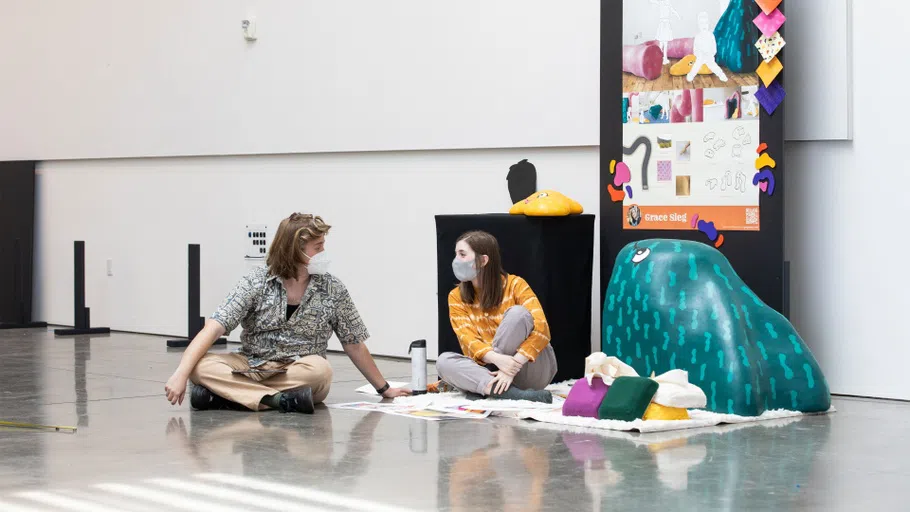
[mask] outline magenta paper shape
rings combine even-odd
[[[786,20],[785,16],[779,9],[775,9],[770,15],[762,12],[753,20],[754,24],[758,27],[765,36],[770,38],[777,32]]]

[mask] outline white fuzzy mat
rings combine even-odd
[[[630,422],[611,420],[601,420],[584,417],[562,416],[563,396],[567,394],[573,382],[564,382],[546,387],[554,394],[553,404],[508,400],[470,400],[461,392],[422,395],[396,398],[395,403],[419,406],[469,406],[473,408],[493,411],[491,416],[533,420],[544,423],[563,426],[569,431],[577,428],[646,433],[703,428],[726,424],[743,424],[802,417],[810,414],[795,411],[783,410],[765,411],[761,416],[753,417],[717,413],[701,410],[689,410],[690,419],[669,421],[653,420],[644,421],[640,419]],[[835,412],[833,405],[827,412],[818,414],[826,414]]]

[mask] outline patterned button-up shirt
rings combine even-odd
[[[354,344],[364,342],[369,338],[369,334],[346,288],[339,279],[329,274],[311,276],[310,281],[299,306],[288,320],[287,315],[287,294],[280,278],[269,274],[267,267],[259,267],[247,274],[224,300],[212,317],[222,325],[229,334],[240,324],[242,328],[240,353],[247,356],[251,367],[257,367],[268,361],[288,362],[307,355],[326,356],[328,341],[334,332],[342,344]]]

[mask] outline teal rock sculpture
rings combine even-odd
[[[767,410],[783,409],[807,412],[822,412],[830,409],[830,391],[825,378],[814,356],[787,319],[758,298],[736,273],[721,252],[705,244],[683,240],[651,239],[627,245],[618,255],[606,293],[602,326],[602,352],[619,357],[642,375],[660,374],[673,369],[687,370],[690,382],[702,388],[707,397],[707,409],[716,412],[756,417]]]

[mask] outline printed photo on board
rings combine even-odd
[[[754,44],[761,34],[753,20],[762,10],[753,0],[623,0],[623,91],[630,92],[709,88],[722,88],[728,85],[758,85],[758,78],[754,72],[762,58]]]

